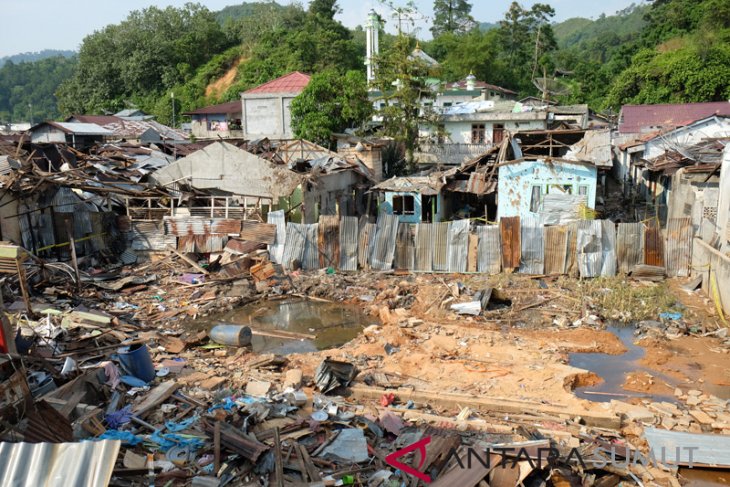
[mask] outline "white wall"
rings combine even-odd
[[[724,149],[720,176],[719,189],[719,195],[717,213],[717,218],[718,232],[720,235],[720,239],[723,244],[722,251],[727,250],[728,242],[730,238],[728,238],[728,233],[730,226],[728,221],[730,217],[730,143]]]
[[[31,135],[31,143],[66,143],[66,134],[61,130],[49,125],[45,125],[33,131]]]
[[[446,132],[450,134],[449,140],[453,143],[474,143],[472,140],[472,124],[484,124],[485,128],[485,143],[489,144],[492,143],[494,124],[503,124],[504,130],[512,132],[535,130],[541,130],[546,128],[544,120],[529,120],[527,121],[448,121],[444,123]]]

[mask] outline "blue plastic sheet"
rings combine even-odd
[[[131,405],[128,405],[120,410],[110,413],[105,416],[105,420],[108,426],[113,430],[117,430],[121,426],[131,421],[132,414],[131,409]]]
[[[678,320],[682,318],[682,313],[678,312],[664,312],[659,314],[659,315],[661,319],[670,320],[674,320],[674,321]]]
[[[168,431],[174,433],[187,429],[199,419],[197,414],[192,417],[186,420],[176,423],[172,421],[166,421],[165,426]]]
[[[187,446],[192,450],[196,450],[200,448],[204,445],[204,441],[197,437],[193,437],[185,435],[179,435],[171,433],[163,434],[160,430],[156,430],[153,434],[149,436],[149,440],[159,445],[161,450],[165,452],[174,446],[184,447]]]
[[[106,439],[113,440],[121,440],[123,445],[128,445],[133,446],[141,443],[143,439],[134,435],[128,431],[121,431],[113,429],[109,429],[104,433],[96,438],[102,440]]]

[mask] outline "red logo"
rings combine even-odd
[[[394,452],[385,457],[385,460],[389,465],[417,478],[427,483],[431,483],[431,477],[420,471],[410,466],[400,462],[397,459],[410,453],[415,450],[418,450],[420,454],[420,462],[417,469],[421,469],[426,459],[426,446],[430,443],[431,439],[430,437],[426,437],[404,448]]]

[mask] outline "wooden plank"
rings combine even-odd
[[[513,217],[503,217],[500,221],[501,240],[502,252],[502,266],[504,270],[513,270],[519,267],[521,255],[521,237],[520,216]]]
[[[220,421],[216,421],[214,428],[214,474],[217,476],[220,469],[221,463],[220,464],[221,456],[221,425]]]
[[[478,252],[478,248],[479,236],[470,233],[468,243],[467,270],[469,272],[477,272]]]
[[[207,275],[209,272],[191,259],[170,246],[166,247],[184,261],[200,272]]]
[[[142,417],[153,409],[160,405],[166,400],[179,388],[179,384],[175,380],[171,380],[162,383],[154,388],[145,398],[140,404],[133,408],[133,411],[135,415]]]
[[[645,252],[645,264],[660,267],[665,267],[664,254],[664,245],[660,229],[656,221],[652,220],[647,226],[645,230],[645,244],[644,248]]]
[[[284,487],[284,477],[283,464],[281,444],[279,433],[279,428],[277,427],[274,431],[274,435],[275,449],[274,453],[275,459],[275,465],[276,487]]]

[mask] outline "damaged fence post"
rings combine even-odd
[[[72,261],[73,268],[75,273],[76,283],[76,290],[80,291],[81,287],[81,283],[77,259],[74,236],[74,231],[73,224],[71,216],[65,216],[64,221],[68,237]]]

